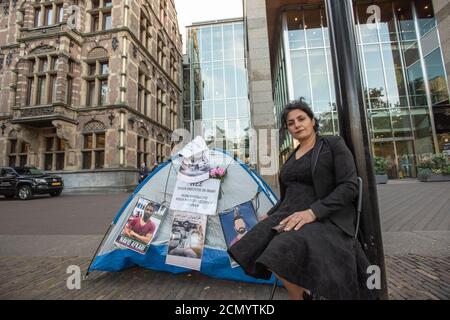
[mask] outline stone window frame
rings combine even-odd
[[[172,131],[176,129],[177,127],[177,126],[176,122],[178,113],[177,110],[177,103],[173,96],[171,94],[170,99],[170,106],[169,110],[170,114],[169,121],[170,121],[169,126]]]
[[[165,27],[167,22],[167,0],[160,0],[159,3],[160,3],[159,8],[159,19],[161,23],[162,26]]]
[[[75,78],[76,78],[74,70],[76,62],[73,59],[69,58],[68,61],[68,70],[67,74],[66,91],[66,95],[64,100],[67,105],[71,106],[73,101],[73,91]]]
[[[111,19],[111,27],[106,29],[105,26],[105,21],[106,16],[110,16],[112,20],[112,15],[113,5],[112,0],[90,0],[87,12],[90,18],[89,21],[89,27],[87,28],[91,33],[96,32],[104,31],[112,29],[113,25]],[[93,18],[97,18],[98,24],[99,25],[95,25],[94,21],[97,21]],[[94,3],[98,3],[98,5],[94,6]],[[105,4],[111,4],[109,6]]]
[[[47,52],[49,53],[38,54],[28,57],[26,60],[28,64],[28,73],[26,74],[27,82],[27,89],[26,106],[38,106],[51,104],[56,102],[56,88],[58,60],[59,58],[56,52]],[[43,93],[39,90],[42,83],[44,88]],[[46,69],[43,68],[44,61],[46,61]]]
[[[56,135],[51,135],[49,136],[44,136],[45,141],[44,152],[43,151],[44,159],[44,171],[64,170],[65,166],[66,149],[66,145],[65,140],[60,138]],[[47,166],[47,156],[51,156],[51,166],[49,169]],[[52,139],[52,145],[49,151],[48,148],[47,139]],[[62,166],[58,166],[58,159],[62,154]]]
[[[156,121],[161,124],[165,124],[165,118],[166,108],[165,97],[166,93],[164,89],[157,85],[157,94],[156,96],[157,100],[156,117]]]
[[[150,13],[149,15],[148,11],[145,7],[140,10],[140,19],[139,36],[139,40],[140,42],[147,50],[151,52],[151,42],[153,38],[153,31],[154,27],[151,18]]]
[[[84,126],[83,135],[83,145],[81,150],[82,156],[82,169],[87,170],[99,169],[103,169],[105,165],[106,136],[106,128],[104,124],[99,121],[94,120],[89,122]],[[102,136],[104,137],[104,143],[103,147],[97,147],[97,137]],[[88,169],[85,163],[85,154],[87,154],[90,153],[90,164]],[[97,158],[99,153],[103,153],[103,163],[99,163]],[[91,146],[86,146],[86,138],[91,135]]]
[[[36,0],[33,4],[33,28],[39,28],[46,27],[55,25],[63,22],[64,14],[64,0],[50,1],[51,0],[43,1]],[[51,21],[48,21],[48,17],[47,13],[51,7],[52,13]]]
[[[164,160],[164,144],[158,141],[156,141],[156,160],[158,163],[162,163]]]
[[[138,73],[137,94],[137,103],[136,107],[137,111],[147,116],[150,116],[151,104],[151,77],[149,73],[149,70],[146,64],[142,63],[139,67]]]
[[[165,47],[165,43],[163,40],[163,39],[162,35],[158,34],[157,39],[157,61],[161,68],[164,69],[164,64],[166,57],[166,55],[164,51]]]
[[[136,154],[136,158],[137,168],[140,168],[140,163],[145,162],[148,168],[149,162],[148,164],[149,150],[149,135],[146,129],[142,127],[138,129],[137,135]]]
[[[88,59],[84,60],[85,66],[84,76],[83,78],[86,84],[85,105],[88,109],[89,108],[107,105],[107,100],[108,92],[105,93],[105,100],[103,103],[102,96],[102,88],[101,84],[106,81],[107,86],[108,88],[109,82],[110,69],[109,66],[109,58],[106,54],[108,53],[105,49],[105,54],[101,56],[95,57],[88,57]],[[108,64],[108,73],[102,73],[101,68],[104,64]],[[93,74],[90,74],[90,70],[94,64],[95,68]],[[92,94],[90,87],[91,83],[95,84],[94,85],[94,89]],[[96,49],[95,47],[91,52]]]
[[[177,60],[174,54],[171,53],[173,52],[170,52],[169,67],[170,70],[169,71],[171,79],[176,83],[177,83],[176,75],[177,73]]]
[[[30,144],[26,142],[21,140],[17,138],[17,134],[14,130],[9,133],[8,139],[8,162],[9,166],[13,167],[17,166],[22,166],[26,165],[28,158],[28,153]],[[12,162],[12,158],[14,161]]]

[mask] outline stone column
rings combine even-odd
[[[271,134],[275,128],[274,107],[272,92],[272,85],[270,61],[270,55],[266,11],[266,1],[258,0],[246,0],[244,3],[244,17],[246,24],[246,30],[248,42],[246,49],[249,86],[251,125],[256,131],[257,137],[254,141],[257,145],[255,146],[257,167],[262,176],[272,188],[278,190],[278,183],[277,179],[279,155],[278,137],[271,138]],[[260,148],[261,144],[267,146],[267,154]],[[264,129],[268,132],[269,136],[262,135]]]

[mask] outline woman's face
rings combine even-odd
[[[307,139],[312,135],[315,134],[314,128],[315,120],[310,118],[304,111],[298,109],[294,109],[288,113],[286,122],[289,133],[293,136],[294,139],[301,141]]]

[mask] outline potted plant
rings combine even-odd
[[[450,165],[449,156],[445,153],[438,153],[434,154],[423,155],[420,160],[419,164],[418,179],[423,182],[431,182],[446,181],[450,181]]]
[[[376,181],[377,184],[385,184],[388,182],[388,178],[387,171],[389,168],[389,161],[385,158],[377,156],[375,156],[374,159],[374,165]]]

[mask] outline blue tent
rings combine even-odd
[[[157,167],[137,188],[118,212],[94,258],[88,272],[96,270],[113,272],[136,266],[158,271],[177,273],[191,272],[192,270],[171,265],[165,264],[171,230],[172,215],[170,211],[162,221],[157,233],[146,253],[142,254],[116,245],[115,240],[122,230],[140,197],[144,197],[157,203],[169,204],[176,182],[179,165],[178,156],[173,158]],[[217,212],[221,212],[252,199],[257,217],[266,213],[276,202],[277,198],[271,189],[259,175],[250,169],[242,162],[220,149],[210,149],[209,154],[211,167],[227,167],[227,175],[221,185],[222,195],[218,202]],[[206,235],[200,272],[206,275],[217,278],[256,283],[273,283],[273,278],[267,281],[256,279],[246,275],[240,267],[231,268],[229,256],[226,251],[226,244],[220,223],[218,215],[213,215],[207,217]]]

